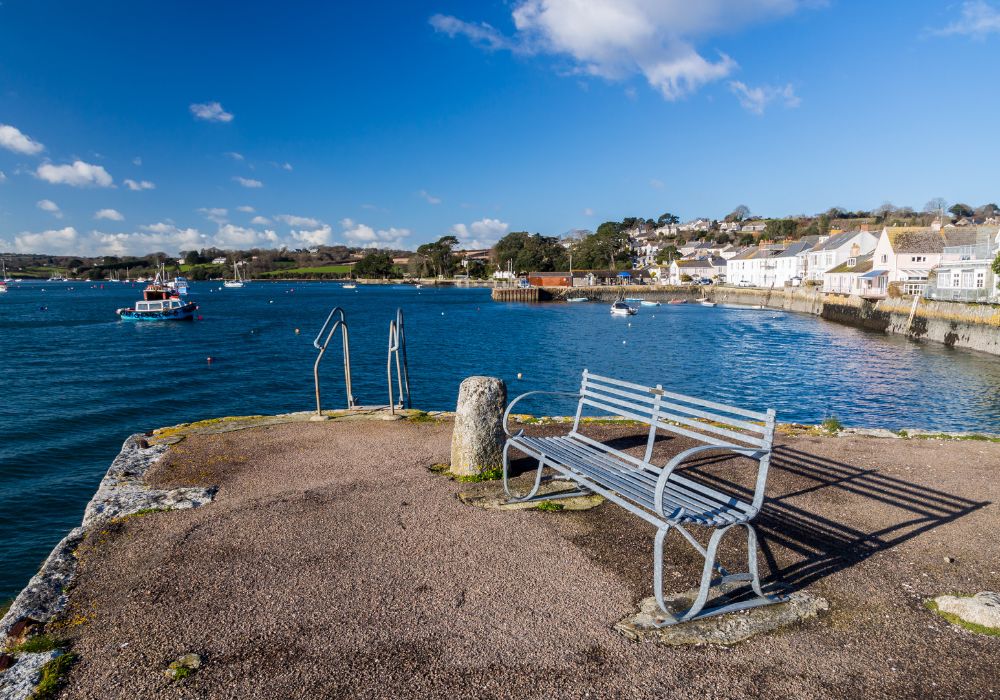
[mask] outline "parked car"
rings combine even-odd
[[[747,288],[755,286],[752,283],[746,280],[742,280],[738,282],[737,286],[742,288],[745,287]]]

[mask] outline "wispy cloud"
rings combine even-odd
[[[242,176],[236,176],[232,178],[235,182],[246,188],[263,188],[263,183],[259,180],[241,177]]]
[[[237,206],[236,208],[238,211],[246,213],[254,213],[255,211],[254,207],[247,205]]]
[[[142,164],[142,158],[137,156],[137,157],[133,158],[132,163],[136,166],[141,166]]]
[[[215,101],[204,103],[194,103],[189,106],[189,109],[196,119],[212,122],[227,123],[233,121],[234,115],[225,111],[220,103]]]
[[[589,207],[587,207],[583,209],[583,215],[587,217],[592,217],[595,213],[593,209]]]
[[[228,210],[225,208],[217,207],[209,208],[203,207],[196,210],[200,213],[207,219],[216,223],[221,224],[227,223]]]
[[[51,200],[47,199],[43,199],[36,202],[36,207],[41,210],[51,213],[56,218],[62,218],[63,214],[57,204]]]
[[[40,143],[32,139],[15,127],[10,125],[0,124],[0,146],[16,153],[27,155],[35,155],[44,150],[44,146]]]
[[[241,154],[237,152],[227,152],[223,154],[235,161],[244,161],[245,157]]]
[[[764,85],[756,87],[752,87],[740,81],[730,81],[729,86],[730,90],[738,99],[742,107],[755,114],[762,115],[770,103],[778,100],[787,108],[796,108],[801,104],[801,100],[796,94],[792,85],[788,84],[781,87]]]
[[[984,0],[969,0],[961,4],[960,8],[959,17],[943,28],[931,31],[934,34],[945,36],[959,35],[982,39],[991,34],[1000,33],[1000,9]]]
[[[814,0],[701,0],[695,4],[687,0],[593,0],[583,3],[578,0],[516,0],[512,14],[515,31],[510,37],[488,24],[468,22],[452,16],[437,14],[430,18],[431,27],[452,37],[460,36],[489,51],[507,50],[524,55],[543,54],[569,58],[573,63],[572,74],[622,81],[638,73],[667,100],[677,100],[707,84],[727,77],[738,67],[735,60],[721,52],[713,58],[706,58],[696,47],[700,41],[733,33],[752,25],[790,15],[802,8],[823,4]]]
[[[6,174],[2,171],[0,171],[0,183],[2,183],[6,182],[7,178]]]
[[[111,208],[106,208],[100,210],[95,213],[94,218],[98,220],[123,221],[125,217],[118,211]]]
[[[258,225],[269,225],[273,222],[267,218],[263,216],[258,215],[251,219],[251,224]]]
[[[36,174],[40,179],[53,184],[63,184],[78,187],[87,187],[91,186],[104,187],[112,187],[113,179],[103,166],[94,165],[76,159],[72,164],[58,165],[47,163],[40,165],[37,169]]]
[[[125,179],[124,184],[128,189],[133,191],[150,190],[155,189],[155,184],[146,180],[138,181],[131,179]]]
[[[655,178],[649,179],[649,186],[654,189],[661,190],[666,186],[661,180]]]
[[[277,220],[297,228],[316,228],[321,226],[323,222],[315,218],[311,217],[287,214],[282,214],[274,217]]]
[[[442,203],[442,199],[438,197],[431,194],[425,190],[420,190],[419,195],[423,199],[430,204],[435,205]]]

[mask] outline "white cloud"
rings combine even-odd
[[[314,229],[323,225],[323,222],[315,218],[286,214],[274,216],[275,219],[283,222],[293,227]]]
[[[113,183],[112,177],[102,166],[89,164],[76,159],[71,165],[54,165],[46,163],[39,166],[36,173],[39,178],[53,184],[64,184],[76,187],[85,187],[89,186],[110,187]]]
[[[21,253],[41,253],[59,255],[71,255],[77,253],[78,233],[72,226],[56,230],[47,230],[39,233],[23,232],[15,236],[14,243],[14,251]]]
[[[971,0],[962,3],[959,17],[950,24],[934,33],[941,35],[960,35],[969,36],[980,39],[985,38],[988,34],[1000,33],[1000,10],[984,0]]]
[[[453,37],[460,35],[489,50],[509,50],[524,54],[548,54],[570,58],[577,74],[620,81],[638,73],[667,100],[675,100],[695,91],[705,84],[725,78],[737,68],[737,62],[722,52],[713,60],[707,59],[696,49],[696,44],[709,38],[732,33],[750,25],[790,15],[802,7],[821,5],[821,0],[700,0],[696,3],[682,0],[517,0],[511,14],[517,32],[511,37],[504,36],[490,25],[469,23],[450,16],[436,15],[429,20],[434,28]]]
[[[194,103],[189,106],[191,113],[198,119],[206,121],[227,123],[233,120],[233,114],[229,113],[224,110],[219,102],[210,102],[206,103]]]
[[[6,174],[2,171],[0,171],[0,183],[6,182],[7,178]]]
[[[730,81],[729,86],[731,92],[736,95],[742,107],[755,114],[762,115],[769,104],[778,99],[788,108],[797,108],[802,101],[795,93],[793,86],[789,84],[782,87],[766,86],[751,87],[740,81]]]
[[[211,208],[207,208],[203,207],[196,210],[200,213],[207,219],[221,225],[227,223],[228,209],[219,207]]]
[[[47,199],[42,199],[37,202],[36,205],[38,209],[51,213],[56,218],[62,218],[63,214],[57,204],[51,200]]]
[[[142,164],[142,158],[137,156],[137,157],[133,158],[132,163],[136,166],[141,166]]]
[[[592,217],[595,213],[593,209],[589,207],[585,207],[583,211],[583,215],[588,217]]]
[[[329,245],[334,242],[332,228],[329,224],[323,224],[313,229],[293,230],[290,235],[293,239],[301,243],[305,243],[307,247],[325,245]]]
[[[288,162],[286,162],[281,165],[281,168],[287,171],[293,171],[293,166]]]
[[[44,146],[40,143],[30,138],[15,127],[4,124],[0,124],[0,146],[14,152],[26,155],[35,155],[44,150]]]
[[[404,228],[397,228],[393,227],[377,230],[368,225],[356,222],[349,218],[345,218],[339,223],[343,229],[343,235],[348,245],[352,245],[365,248],[403,248],[404,240],[411,235],[411,230]]]
[[[269,225],[273,222],[267,218],[259,215],[252,218],[250,223],[256,225]]]
[[[263,183],[259,180],[246,178],[240,176],[236,176],[231,179],[238,183],[242,186],[246,188],[259,188],[263,187]]]
[[[125,186],[130,190],[135,191],[148,190],[155,189],[155,184],[146,180],[138,181],[131,179],[125,179],[124,182]]]
[[[237,152],[225,152],[224,155],[236,161],[244,161],[245,157],[241,154]]]
[[[121,213],[114,209],[110,208],[106,208],[100,210],[95,213],[94,218],[99,220],[102,219],[114,221],[123,221],[124,217]]]
[[[442,203],[442,199],[431,194],[425,190],[421,190],[418,194],[422,198],[430,204],[435,205]]]
[[[246,213],[254,213],[255,211],[254,207],[247,205],[237,206],[236,208],[238,211]]]
[[[509,228],[509,224],[496,219],[485,218],[468,225],[460,223],[451,227],[450,232],[458,238],[462,248],[469,249],[480,249],[492,247],[500,238],[506,234]]]

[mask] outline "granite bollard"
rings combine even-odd
[[[504,441],[504,434],[502,421],[507,399],[505,382],[497,377],[473,376],[463,380],[460,387],[451,446],[451,473],[460,476],[475,476],[502,468],[502,452]]]

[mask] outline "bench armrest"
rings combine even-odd
[[[759,510],[763,500],[764,488],[770,455],[770,450],[761,448],[731,446],[701,445],[683,451],[674,457],[663,467],[658,478],[654,495],[654,504],[656,512],[665,518],[669,515],[663,512],[663,493],[670,476],[679,465],[690,457],[701,452],[720,451],[743,456],[757,460],[759,464],[754,497],[752,505],[755,511]]]
[[[552,391],[537,390],[527,392],[517,397],[511,401],[504,413],[503,418],[503,423],[504,431],[509,438],[518,436],[524,434],[523,428],[515,436],[508,428],[508,421],[512,408],[523,399],[535,395],[542,395],[571,396],[578,399],[580,395],[578,392]]]

